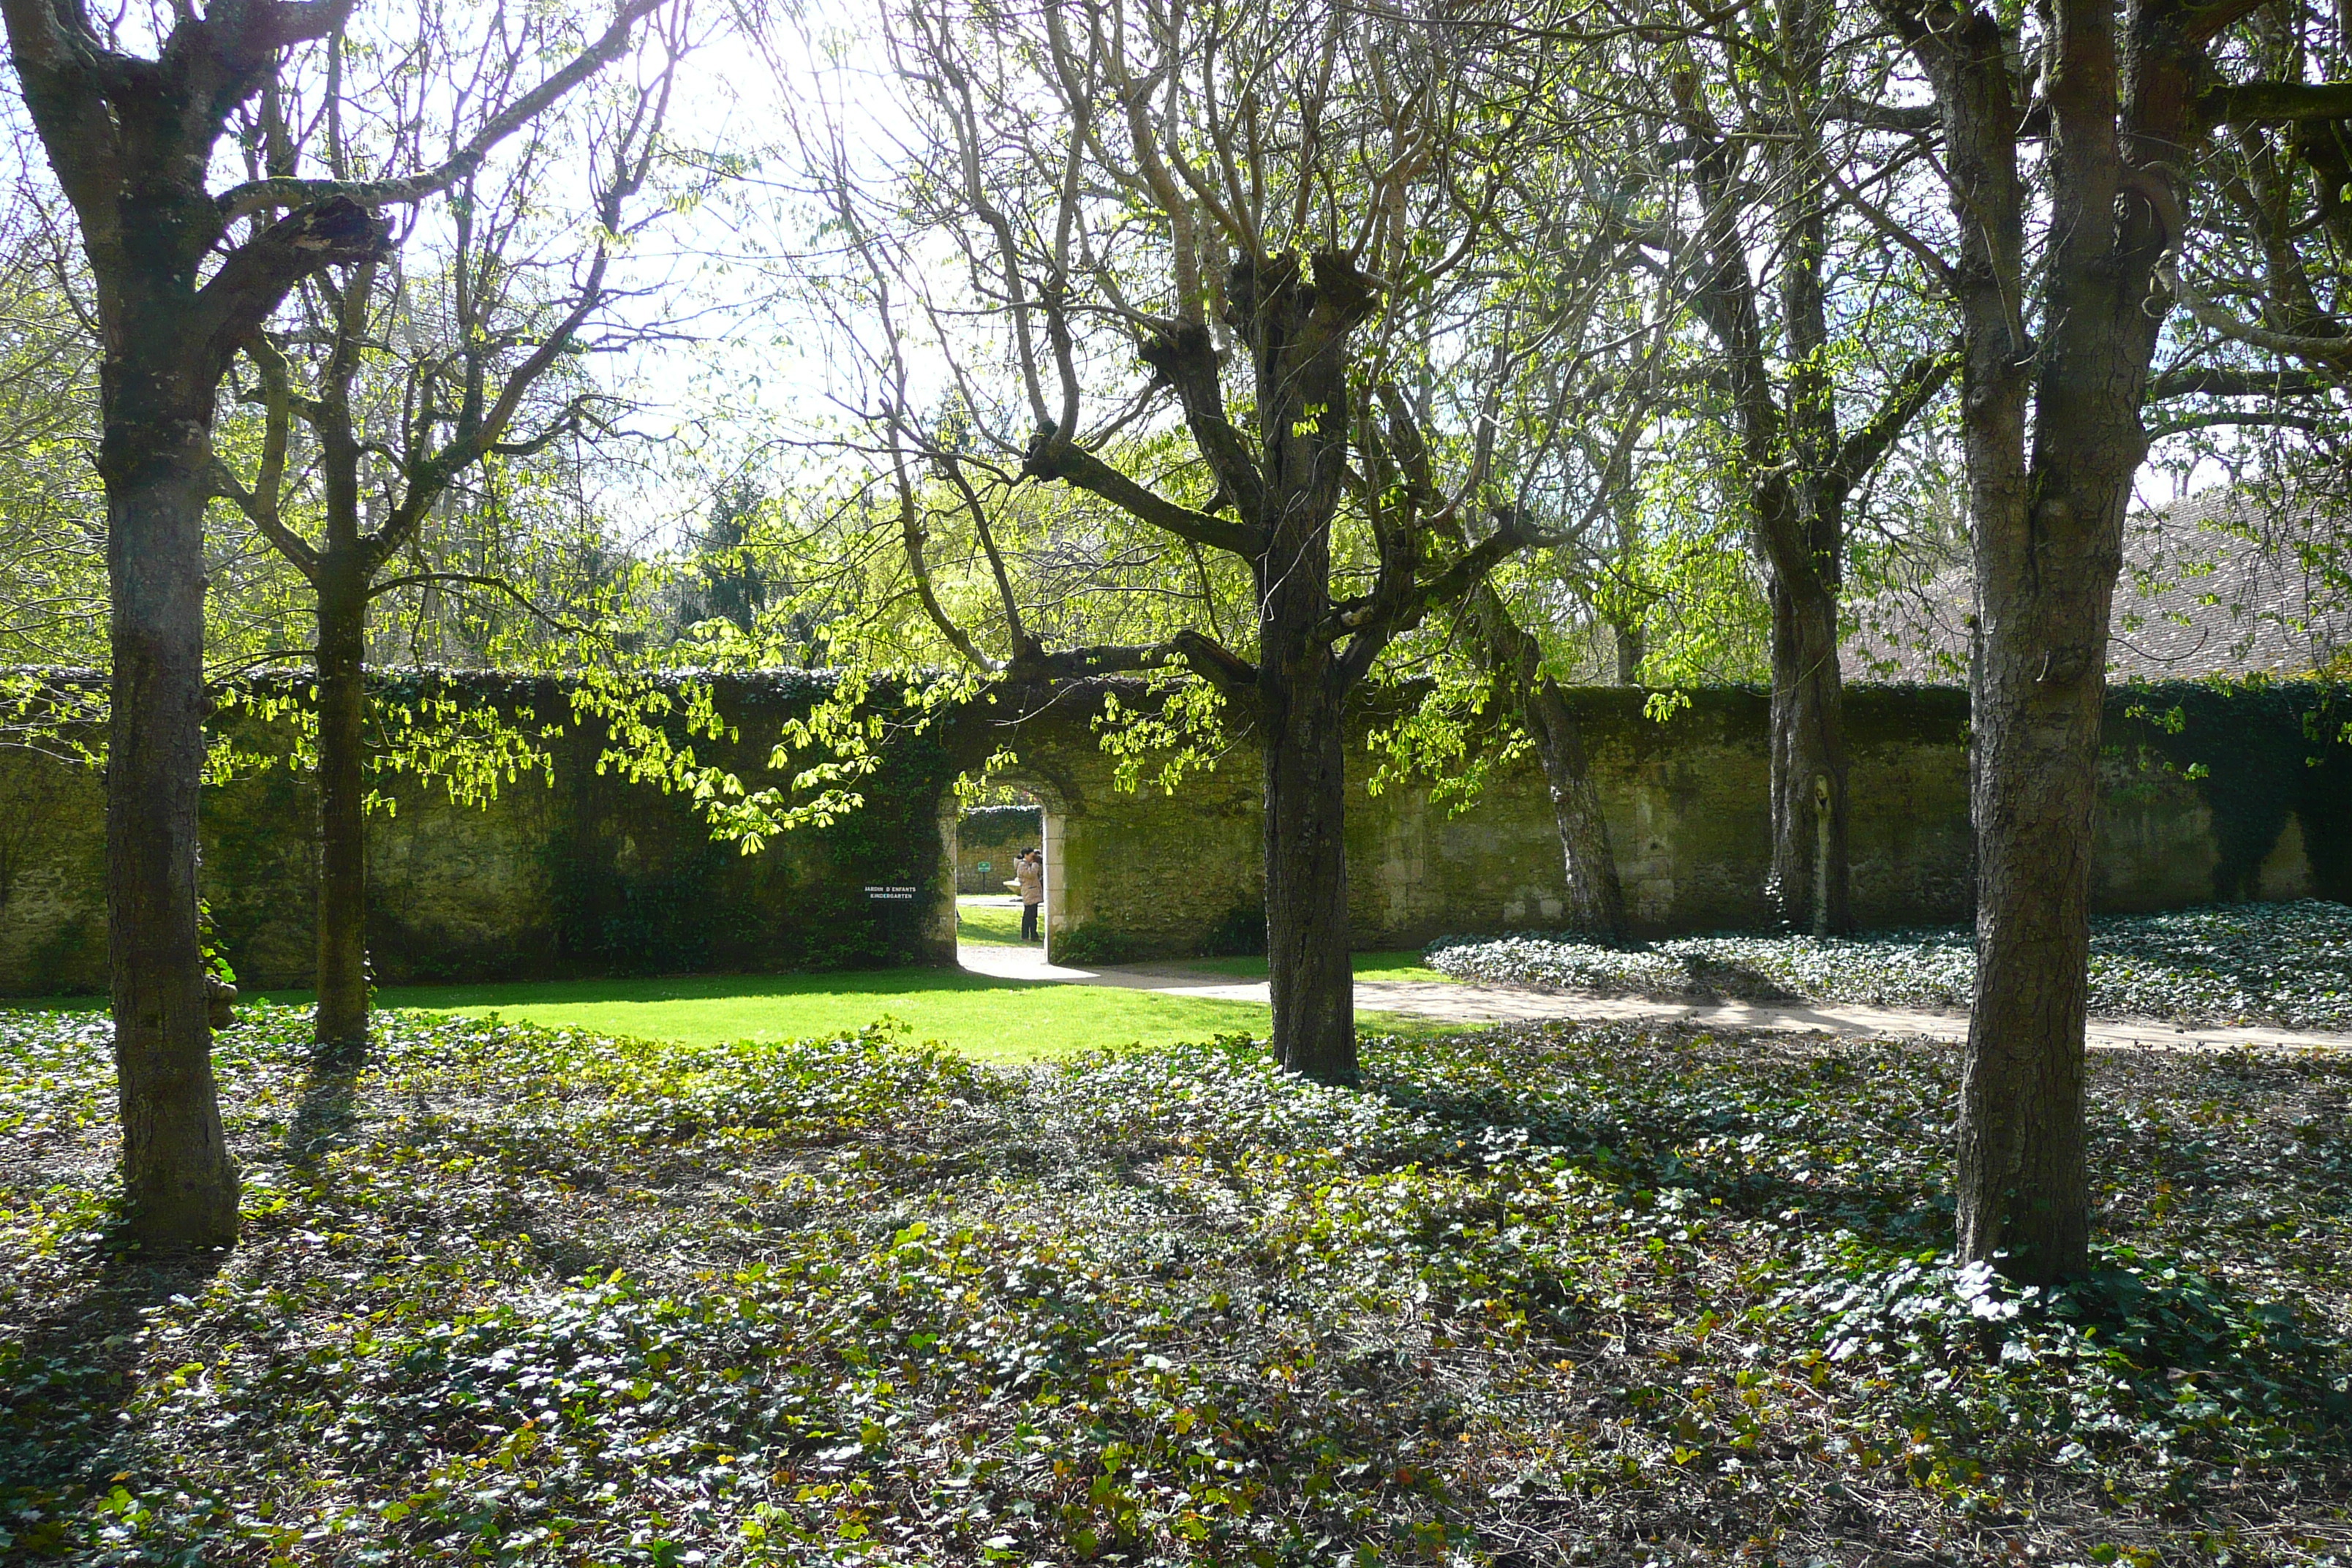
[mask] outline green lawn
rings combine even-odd
[[[541,1026],[704,1045],[743,1039],[794,1039],[838,1035],[886,1017],[902,1021],[914,1041],[938,1039],[974,1058],[1001,1061],[1045,1060],[1095,1047],[1139,1042],[1154,1046],[1241,1032],[1263,1038],[1270,1029],[1270,1010],[1264,1005],[1088,985],[1005,980],[951,969],[904,969],[775,976],[729,975],[387,987],[379,993],[380,1006],[503,1017]],[[1019,908],[967,903],[960,910],[961,940],[983,945],[1017,945]],[[1366,952],[1355,955],[1357,975],[1366,979],[1443,979],[1410,952]],[[1245,981],[1265,975],[1263,958],[1192,960],[1186,967]],[[1421,1035],[1435,1026],[1393,1015],[1364,1013],[1359,1022],[1374,1032]],[[100,1008],[105,998],[90,995],[14,1004],[21,1007]],[[308,992],[270,991],[262,999],[299,1006],[313,1000]]]
[[[965,972],[907,967],[894,970],[800,976],[702,976],[642,981],[588,981],[384,989],[381,1005],[502,1017],[539,1025],[702,1045],[745,1039],[786,1040],[833,1036],[888,1016],[904,1022],[912,1041],[938,1040],[976,1058],[1007,1062],[1044,1060],[1109,1045],[1176,1043],[1238,1033],[1263,1038],[1270,1032],[1270,1009],[1264,1005],[1088,985],[1003,980]],[[1421,1035],[1437,1028],[1423,1020],[1362,1012],[1359,1026],[1379,1033]],[[307,1004],[308,994],[271,993],[271,1001]]]
[[[1021,911],[1017,900],[1009,897],[986,895],[960,897],[958,900],[958,939],[960,943],[986,946],[1021,946],[1035,944],[1023,942],[1019,936]]]
[[[1267,1034],[1271,1014],[1264,1005],[1088,986],[1003,980],[961,971],[904,967],[891,970],[782,976],[711,975],[646,980],[604,980],[386,988],[378,994],[381,1005],[501,1017],[539,1025],[702,1045],[745,1039],[787,1040],[835,1035],[887,1017],[902,1021],[912,1041],[940,1040],[972,1057],[1003,1061],[1044,1059],[1104,1045],[1199,1040],[1227,1033]],[[307,994],[269,993],[268,1000],[299,1004],[311,1000]]]

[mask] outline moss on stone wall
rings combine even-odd
[[[526,773],[482,808],[453,805],[436,786],[393,783],[394,812],[369,818],[371,962],[383,983],[725,971],[765,972],[953,961],[952,940],[932,917],[950,872],[939,828],[940,805],[961,764],[936,735],[901,734],[862,785],[866,806],[831,824],[786,833],[752,857],[713,840],[687,801],[596,768],[606,737],[596,725],[572,726],[553,741],[554,785]],[[273,766],[205,791],[203,882],[223,947],[248,986],[306,985],[312,966],[314,795],[307,780]],[[42,792],[58,802],[18,879],[25,890],[0,901],[0,994],[97,990],[104,985],[103,813],[94,779],[45,758],[21,753],[0,758],[0,802]],[[740,732],[737,742],[692,742],[700,755],[737,769],[753,789],[773,782],[766,763],[783,724],[831,691],[826,677],[790,671],[719,682],[719,710]],[[556,680],[465,672],[394,672],[371,683],[378,701],[436,694],[542,721],[571,715],[567,689]],[[250,751],[267,754],[273,743],[267,726],[241,715],[226,720]],[[868,898],[868,886],[915,889],[912,898]]]
[[[2189,784],[2210,822],[2210,897],[2220,901],[2305,895],[2352,901],[2352,744],[2347,744],[2346,726],[2352,723],[2352,689],[2302,683],[2175,683],[2135,685],[2110,695],[2102,745],[2111,769],[2128,774],[2130,786],[2154,794],[2179,794]]]
[[[1065,694],[1009,725],[1001,707],[991,721],[1022,752],[1013,774],[1056,800],[1066,833],[1059,875],[1069,929],[1144,958],[1229,949],[1238,917],[1261,910],[1259,781],[1244,752],[1174,796],[1118,791],[1090,732],[1099,700]],[[1662,722],[1645,713],[1649,692],[1608,687],[1573,690],[1638,931],[1655,934],[1767,926],[1768,696],[1753,689],[1695,691]],[[2260,732],[2263,744],[2235,744],[2238,765],[2302,803],[2287,820],[2224,777],[2141,773],[2109,757],[2095,858],[2096,907],[2128,911],[2244,896],[2352,898],[2336,866],[2348,827],[2342,774],[2352,751],[2339,743],[2317,769],[2298,750],[2322,693],[2273,691],[2263,701],[2241,701],[2242,691],[2204,691],[2212,742]],[[1442,933],[1555,928],[1564,916],[1565,881],[1546,788],[1529,762],[1504,768],[1470,808],[1454,815],[1409,781],[1373,797],[1362,786],[1375,762],[1363,742],[1383,712],[1360,713],[1347,824],[1351,942],[1361,948],[1416,945]],[[1973,847],[1969,817],[1967,693],[1954,688],[1857,687],[1849,691],[1856,909],[1866,927],[1965,921],[1971,908]],[[2117,691],[2108,712],[2119,757],[2134,693]],[[2221,844],[2216,820],[2242,812],[2232,844]]]

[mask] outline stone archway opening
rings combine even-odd
[[[1024,950],[1039,963],[1048,962],[1057,934],[1065,928],[1066,892],[1060,872],[1066,814],[1049,789],[1018,780],[996,782],[984,801],[957,809],[953,827],[958,958],[971,967],[1002,968],[1009,946]],[[1037,941],[1022,941],[1015,856],[1033,847],[1042,853],[1044,872]]]

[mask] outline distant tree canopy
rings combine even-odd
[[[758,485],[745,478],[714,501],[706,521],[693,541],[692,579],[682,598],[679,621],[688,626],[715,618],[725,621],[744,634],[751,633],[769,606],[768,579],[757,554],[751,549],[756,517],[764,498]]]

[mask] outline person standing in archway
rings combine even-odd
[[[1025,942],[1038,940],[1039,910],[1043,897],[1043,860],[1039,850],[1033,847],[1023,851],[1016,863],[1016,875],[1023,910],[1021,938]]]

